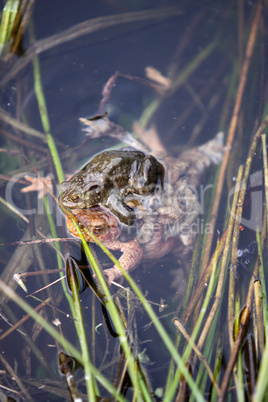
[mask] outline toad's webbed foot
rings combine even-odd
[[[109,287],[112,283],[115,279],[121,278],[123,276],[119,268],[115,267],[112,268],[103,270],[103,274],[104,276]]]
[[[122,268],[126,272],[130,272],[134,270],[139,264],[141,260],[143,255],[143,251],[136,239],[126,242],[114,241],[108,244],[104,244],[109,248],[115,250],[119,250],[122,252],[122,256],[119,258],[119,262]],[[107,280],[108,285],[110,286],[112,282],[116,279],[123,277],[123,272],[118,266],[114,265],[112,268],[104,270],[103,273]]]
[[[39,192],[38,193],[38,198],[40,199],[44,197],[48,192],[53,192],[52,179],[50,175],[44,178],[37,177],[33,177],[28,175],[25,175],[25,179],[30,183],[29,185],[21,189],[21,192],[25,193],[35,191]]]
[[[224,154],[228,149],[228,147],[224,146],[224,134],[223,132],[219,132],[214,138],[198,148],[199,152],[200,151],[209,158],[210,162],[210,163],[219,164],[222,160]]]
[[[130,146],[146,153],[149,152],[149,148],[147,148],[145,144],[142,143],[133,137],[133,135],[120,126],[110,121],[108,117],[104,115],[104,117],[97,119],[90,119],[80,118],[79,120],[87,126],[82,130],[85,131],[87,136],[91,138],[97,138],[105,136],[115,138],[119,141],[124,142]]]

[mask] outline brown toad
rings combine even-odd
[[[107,209],[102,207],[91,207],[93,208],[76,210],[72,211],[79,224],[86,241],[90,242],[94,241],[83,228],[85,227],[97,237],[108,249],[121,251],[122,255],[119,259],[120,264],[126,271],[130,271],[136,268],[142,259],[149,259],[160,258],[167,254],[173,247],[177,240],[174,236],[164,240],[164,231],[166,222],[162,216],[162,221],[154,222],[154,227],[153,236],[146,241],[144,235],[147,230],[144,219],[137,219],[136,223],[137,235],[136,239],[125,241],[121,239],[122,231],[121,225],[117,218]],[[116,265],[109,269],[103,270],[109,285],[117,278],[122,276],[121,270]],[[74,236],[79,237],[77,230],[71,218],[68,215],[66,223],[68,231]],[[153,228],[149,227],[150,234]]]

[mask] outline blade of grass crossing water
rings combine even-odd
[[[55,224],[51,213],[49,204],[46,196],[43,196],[43,201],[48,220],[52,236],[52,237],[57,238],[58,236],[56,230]],[[63,279],[61,282],[65,296],[69,304],[72,314],[72,315],[75,320],[74,322],[76,326],[76,322],[77,324],[76,317],[76,310],[73,303],[73,300],[68,291],[66,287],[66,283]],[[56,256],[59,270],[63,267],[62,261],[60,256],[57,252]],[[55,248],[59,250],[60,250],[60,244],[55,242]],[[63,273],[61,272],[59,273],[60,277],[63,277]]]
[[[55,168],[58,177],[59,183],[64,182],[64,174],[61,163],[59,155],[53,138],[51,134],[50,124],[47,109],[45,98],[42,85],[41,72],[39,60],[38,56],[35,56],[33,60],[34,84],[35,92],[39,108],[40,116],[45,133],[46,134],[47,142],[50,152]],[[31,22],[29,25],[29,30],[31,41],[35,40],[34,39],[34,30],[33,25]]]
[[[267,296],[267,295],[265,283],[265,279],[263,267],[263,262],[261,245],[260,238],[258,231],[256,232],[258,247],[258,254],[260,258],[260,276],[262,285],[263,299],[263,306],[264,324],[266,328],[268,324]],[[264,174],[265,191],[266,209],[268,205],[268,170],[266,140],[266,134],[262,135],[263,154]],[[267,222],[266,225],[268,228],[268,214],[266,213]],[[267,336],[268,334],[266,332],[266,343],[267,341]]]
[[[268,343],[266,343],[264,351],[261,362],[259,371],[256,385],[252,400],[252,402],[257,402],[264,401],[267,396],[268,380],[267,371],[268,373]],[[265,332],[267,335],[268,328],[268,324],[265,328]]]
[[[178,75],[174,81],[171,93],[175,92],[179,87],[187,81],[187,80],[216,47],[217,42],[218,41],[214,40],[197,55]],[[157,110],[161,103],[162,98],[153,100],[145,110],[142,115],[140,119],[140,123],[141,127],[145,128],[148,124],[153,115]]]
[[[214,377],[217,382],[221,369],[223,357],[223,332],[220,332],[218,338],[217,346],[216,351],[216,356],[214,370]],[[216,402],[218,397],[218,396],[214,387],[212,388],[211,401],[212,402]]]
[[[174,345],[174,342],[170,338],[155,313],[151,306],[147,301],[142,293],[136,284],[127,272],[122,268],[120,264],[117,260],[103,244],[90,232],[85,228],[84,229],[102,249],[111,259],[115,264],[122,272],[123,276],[124,276],[139,299],[145,310],[149,316],[163,341],[179,368],[179,372],[184,376],[188,384],[195,396],[197,401],[204,401],[203,397],[199,391],[184,364]],[[108,301],[111,301],[111,296],[105,281],[102,274],[99,269],[95,261],[91,256],[91,253],[79,227],[74,220],[77,229],[81,236],[84,247],[90,262],[92,261],[93,268],[101,283],[101,285],[106,296]],[[117,310],[114,311],[114,306],[111,304],[113,307],[113,311],[116,315],[110,314],[112,321],[113,318],[118,316]],[[126,340],[124,335],[123,338],[124,345]],[[119,317],[119,325],[121,328],[121,322]],[[114,326],[116,327],[116,323],[113,321]],[[132,357],[131,361],[134,359]]]
[[[23,299],[15,293],[15,291],[4,283],[1,279],[0,282],[0,289],[7,297],[13,301],[21,308],[27,313],[39,324],[43,327],[45,331],[55,339],[58,343],[62,345],[65,350],[69,350],[72,355],[79,363],[83,365],[83,358],[78,350],[66,339],[51,325],[39,314]],[[121,396],[118,392],[108,380],[93,366],[91,366],[92,373],[95,377],[108,391],[112,395],[119,401],[126,402],[125,398]]]
[[[40,65],[38,56],[35,56],[33,60],[34,84],[35,92],[39,108],[40,115],[42,123],[46,136],[48,145],[58,178],[60,183],[64,181],[64,175],[59,155],[53,138],[50,131],[50,126],[46,103],[43,91],[42,85]],[[44,197],[44,204],[48,219],[52,236],[58,238],[55,225],[51,213],[50,209],[49,204],[46,197]],[[62,281],[63,290],[70,306],[71,311],[74,318],[76,318],[76,312],[73,303],[73,301],[68,292],[64,281]],[[29,25],[29,31],[30,37],[33,42],[34,39],[34,30],[33,25],[31,22]],[[61,270],[62,266],[62,262],[60,257],[57,253],[56,257],[58,262],[58,266]],[[60,251],[60,247],[59,243],[55,243],[55,247]],[[59,276],[64,276],[61,272]],[[76,326],[76,320],[75,323]]]
[[[219,274],[219,278],[217,281],[217,286],[215,298],[208,317],[201,334],[200,335],[197,347],[200,349],[202,348],[210,328],[215,317],[216,312],[220,305],[222,300],[226,282],[227,276],[227,267],[229,255],[229,251],[232,238],[232,234],[233,230],[236,204],[236,197],[234,197],[232,204],[231,212],[228,225],[226,231],[227,231],[225,244],[224,246],[220,270]]]
[[[236,269],[236,265],[232,264],[229,275],[229,279],[228,300],[228,326],[229,338],[230,348],[233,344],[233,331],[234,315],[235,293],[235,285]],[[235,189],[233,201],[233,207],[231,211],[231,215],[233,219],[232,224],[235,225],[234,219],[237,213],[235,209],[237,205],[238,201],[239,194],[241,186],[241,183],[244,167],[241,165],[238,172]],[[233,250],[232,257],[236,251],[237,254],[237,242],[235,251],[233,246]]]
[[[215,337],[216,331],[218,327],[218,322],[220,315],[221,311],[220,307],[216,313],[214,319],[211,324],[204,350],[203,354],[205,355],[203,356],[208,356],[206,361],[210,364],[213,352],[213,348],[210,346],[215,344]],[[206,383],[208,375],[207,371],[205,371],[203,367],[200,368],[198,372],[196,380],[196,382],[202,393],[204,394],[205,388]],[[193,364],[195,367],[195,363],[196,359],[195,357]],[[193,397],[191,395],[190,401],[193,401]],[[221,306],[222,304],[223,298],[222,300],[221,298]]]
[[[10,39],[15,20],[19,9],[19,5],[20,1],[18,0],[8,0],[4,6],[1,20],[0,33],[0,57],[4,51],[5,47],[8,43]]]
[[[238,369],[234,371],[237,371],[236,380],[236,396],[238,401],[240,402],[244,402],[245,400],[244,380],[243,358],[242,354],[242,352],[241,348],[238,354],[237,365],[236,363],[237,368]]]
[[[90,359],[89,352],[85,330],[83,317],[79,295],[79,290],[78,292],[76,277],[74,271],[74,267],[72,267],[70,262],[70,281],[71,289],[73,296],[74,305],[76,312],[78,332],[79,340],[82,354],[85,376],[86,387],[87,389],[89,401],[96,401],[95,396],[99,394],[98,390],[97,385],[92,375],[92,367]]]
[[[263,259],[262,252],[260,235],[257,229],[256,233],[256,237],[258,246],[258,255],[260,263],[259,272],[259,274],[261,282],[261,296],[263,308],[263,313],[264,327],[266,328],[268,325],[268,316],[267,299],[267,295],[266,288],[264,271],[263,264]],[[268,341],[267,337],[268,333],[265,333],[266,338],[266,342]]]
[[[262,288],[261,283],[263,282],[259,279],[254,282],[254,302],[255,300],[254,306],[253,317],[254,321],[253,323],[254,333],[254,337],[256,341],[256,351],[257,355],[262,355],[264,350],[264,335],[265,337],[264,330],[264,314],[266,314],[264,310],[266,304],[263,295],[265,294],[262,292]]]
[[[205,314],[206,314],[213,290],[217,264],[215,263],[213,267],[209,284],[205,299],[202,306],[199,317],[193,331],[191,335],[191,341],[195,342],[197,336],[200,330]],[[170,385],[169,389],[166,391],[164,399],[166,401],[172,401],[174,397],[175,393],[177,389],[181,374],[180,370],[177,370],[174,377],[173,381]],[[184,364],[187,362],[189,357],[192,350],[192,346],[190,341],[189,342],[182,357]],[[218,250],[219,242],[218,238],[216,250]]]
[[[137,375],[135,367],[135,362],[130,346],[129,346],[125,328],[120,317],[117,309],[113,301],[112,297],[102,273],[90,250],[86,241],[85,240],[80,228],[77,224],[75,220],[73,220],[74,223],[82,241],[85,252],[93,270],[96,275],[97,276],[103,291],[106,297],[105,305],[109,313],[120,340],[121,345],[123,349],[128,363],[129,373],[136,396],[140,401],[141,396],[141,392]]]

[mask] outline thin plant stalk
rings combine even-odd
[[[267,294],[265,284],[263,266],[262,252],[260,248],[260,242],[258,242],[258,251],[259,253],[261,263],[260,268],[260,275],[262,284],[262,288],[264,304],[263,315],[264,313],[264,322],[265,328],[268,324],[268,312],[266,307],[267,301],[267,297],[266,299]],[[266,208],[267,210],[268,202],[268,170],[266,140],[266,134],[262,134],[262,143],[263,155],[264,173],[265,195],[266,204]],[[266,210],[266,215],[267,221],[266,225],[268,228],[268,215]],[[258,241],[258,237],[257,236],[257,241]]]
[[[41,132],[32,128],[13,117],[10,116],[5,110],[0,107],[0,119],[1,121],[6,123],[32,137],[38,138],[44,142],[48,141],[47,140],[45,135]]]
[[[76,314],[79,340],[84,364],[85,379],[88,396],[88,400],[93,402],[96,400],[95,397],[98,393],[97,390],[97,386],[92,375],[92,365],[90,359],[88,345],[85,331],[84,322],[81,306],[79,294],[73,266],[70,266],[70,284],[73,297],[74,306],[76,311]]]
[[[0,360],[3,365],[7,370],[9,372],[12,379],[12,381],[16,383],[21,392],[27,400],[27,401],[32,402],[34,402],[33,398],[31,396],[27,390],[17,374],[9,364],[2,354],[1,353]],[[8,398],[4,398],[4,400],[8,401]]]
[[[22,319],[16,321],[16,324],[13,325],[6,331],[0,336],[0,342],[2,341],[13,332],[17,330],[19,327],[22,328],[22,324],[24,323],[28,320],[30,316],[29,315],[25,315]],[[37,312],[44,307],[51,301],[50,297],[48,297],[48,298],[39,304],[34,310]],[[24,330],[20,329],[21,333],[25,336],[26,336]],[[4,309],[6,306],[5,304]]]
[[[201,311],[191,336],[191,342],[194,343],[199,331],[205,315],[206,314],[213,290],[217,264],[217,255],[216,256],[215,261],[213,267],[212,272],[206,296],[204,301],[202,307]],[[173,382],[170,384],[169,388],[166,392],[164,399],[166,401],[172,401],[177,388],[178,384],[181,374],[180,370],[177,370],[174,376]],[[191,343],[189,343],[186,348],[182,358],[184,365],[188,361],[192,348]],[[218,238],[216,250],[216,255],[219,248],[219,240]]]
[[[1,20],[0,33],[0,56],[3,54],[5,47],[8,43],[10,40],[13,27],[17,16],[19,11],[19,0],[8,0],[4,6]]]
[[[49,363],[46,358],[43,354],[39,349],[36,343],[32,338],[27,332],[23,326],[23,322],[29,318],[27,314],[21,319],[19,320],[12,310],[8,305],[8,303],[1,303],[1,307],[5,315],[7,315],[11,323],[15,324],[0,337],[0,342],[13,331],[13,328],[20,334],[23,339],[28,345],[30,347],[31,351],[36,357],[40,364],[44,366],[47,372],[52,377],[55,375]],[[43,302],[43,303],[35,308],[36,312],[39,310],[47,304]],[[49,298],[46,300],[50,300]],[[20,329],[17,328],[20,327]]]
[[[214,172],[215,168],[211,171],[210,176],[211,181],[213,181],[213,186],[209,203],[208,207],[206,209],[206,224],[209,224],[209,217],[211,216],[211,212],[213,207],[213,200],[214,200],[217,189],[217,185],[219,177],[220,168],[220,164],[216,169],[216,173]],[[201,259],[199,260],[203,261],[205,248],[206,241],[207,237],[207,234],[206,231],[203,237],[203,244],[201,250]],[[200,266],[199,270],[200,274],[199,275],[201,276],[203,272],[202,270],[202,266]]]
[[[47,138],[47,142],[54,165],[57,173],[58,179],[60,183],[64,181],[64,175],[59,155],[53,138],[51,134],[50,126],[46,103],[43,91],[40,66],[38,56],[33,58],[34,80],[34,84],[35,92],[38,103],[42,124]],[[56,228],[51,214],[49,205],[45,196],[43,200],[49,223],[52,235],[55,239],[57,236]],[[62,283],[63,289],[71,309],[73,317],[76,318],[76,311],[74,307],[73,302],[66,288],[65,282],[63,280]],[[31,23],[29,26],[30,36],[33,41],[34,38],[33,26]],[[56,256],[58,263],[59,270],[62,268],[62,262],[57,252]],[[56,249],[60,250],[60,247],[58,243],[55,243]],[[64,274],[60,274],[61,276]]]
[[[204,365],[207,372],[215,388],[218,395],[220,394],[220,390],[216,382],[213,374],[207,361],[205,357],[197,347],[192,338],[187,332],[184,327],[180,322],[178,319],[174,319],[174,323],[179,330],[183,335],[192,348],[196,355]]]
[[[227,229],[227,232],[225,246],[222,261],[222,265],[220,273],[220,277],[218,281],[218,285],[217,288],[215,301],[205,325],[199,339],[198,345],[199,349],[201,349],[211,324],[214,317],[214,315],[217,310],[219,303],[221,299],[221,290],[224,282],[225,270],[225,266],[227,261],[228,253],[228,243],[230,243],[231,236],[232,232],[232,224],[230,224]],[[236,204],[235,201],[235,197],[233,201],[232,211],[234,214],[234,209]],[[231,219],[233,220],[233,216],[231,213]]]
[[[42,86],[40,65],[38,56],[35,56],[33,60],[34,80],[34,84],[35,92],[39,107],[40,115],[43,127],[46,134],[47,142],[50,152],[55,168],[59,182],[60,184],[65,180],[64,175],[56,145],[52,136],[51,133],[50,125],[48,116],[46,103],[44,95]],[[34,35],[32,23],[29,27],[30,29],[30,35],[33,40]]]
[[[223,302],[223,298],[221,298],[220,305],[216,312],[214,319],[211,324],[208,335],[207,336],[207,340],[204,346],[204,353],[203,351],[204,356],[208,356],[207,361],[208,359],[208,363],[210,363],[209,357],[211,358],[213,352],[213,348],[210,346],[214,343],[220,315],[221,311],[220,307],[222,306]],[[204,391],[206,383],[207,374],[209,373],[205,372],[205,375],[203,375],[203,370],[199,370],[198,374],[197,375],[196,382],[200,388]],[[196,356],[194,356],[193,362],[193,366],[195,366],[196,362]],[[193,401],[192,395],[189,402]],[[213,386],[215,387],[214,383],[212,382]],[[219,391],[219,387],[217,386],[218,391]],[[216,380],[216,377],[213,378]]]
[[[221,387],[221,393],[218,399],[219,402],[225,401],[225,399],[228,387],[233,370],[235,363],[236,365],[237,358],[242,342],[244,338],[246,329],[249,322],[250,316],[250,308],[252,300],[252,293],[250,288],[248,294],[248,298],[247,302],[248,302],[242,312],[241,317],[239,332],[235,341],[231,356],[228,363],[222,382]]]
[[[260,367],[256,384],[255,390],[252,398],[252,402],[257,402],[265,400],[265,396],[267,396],[268,379],[267,375],[268,369],[268,343],[266,343],[264,351],[262,358]],[[268,324],[267,326],[266,324],[265,329],[266,335],[268,331]]]
[[[165,7],[152,10],[132,11],[128,13],[122,13],[89,19],[74,25],[61,32],[42,39],[38,40],[29,47],[24,57],[19,59],[18,61],[0,83],[2,85],[6,85],[15,76],[37,55],[52,48],[62,44],[76,39],[82,36],[91,34],[93,33],[107,28],[124,24],[138,23],[142,21],[157,20],[162,20],[169,17],[183,14],[179,8],[169,7]]]
[[[254,316],[256,321],[254,327],[255,331],[256,347],[257,351],[259,350],[260,357],[263,353],[264,349],[264,330],[263,332],[264,325],[263,312],[265,304],[266,304],[262,299],[263,294],[261,290],[261,282],[262,284],[261,278],[260,280],[256,280],[254,284],[254,292],[255,308],[255,312]],[[260,257],[261,246],[259,252],[260,237],[258,234],[258,254]]]
[[[90,232],[85,228],[84,229],[111,259],[115,264],[121,270],[123,275],[128,282],[135,293],[139,299],[145,310],[149,316],[163,341],[179,368],[179,370],[186,380],[193,393],[198,401],[204,401],[203,397],[195,385],[193,380],[185,366],[175,347],[173,342],[168,335],[166,331],[157,317],[154,311],[151,306],[146,300],[144,296],[129,274],[123,269],[117,260],[109,250]],[[90,250],[89,249],[87,243],[83,237],[79,227],[74,220],[77,231],[81,234],[82,242],[84,247],[88,258],[93,267],[93,269],[101,283],[102,288],[107,297],[108,295],[108,301],[111,301],[110,294],[108,288],[101,272],[100,272],[94,259],[92,259]],[[126,344],[125,334],[122,338],[123,343],[122,347],[126,346],[126,351],[129,347]],[[111,304],[113,312],[111,313],[115,312],[115,317],[117,316],[117,312],[114,308],[113,304]],[[118,318],[119,329],[121,326],[121,322]],[[110,313],[112,320],[114,315]],[[113,321],[113,322],[116,327],[116,322]]]
[[[246,301],[245,306],[241,315],[239,326],[238,334],[236,338],[228,364],[222,381],[221,390],[221,395],[218,402],[224,401],[228,386],[233,370],[243,339],[245,335],[245,331],[248,325],[250,317],[254,286],[255,279],[258,274],[259,268],[258,259],[255,264],[252,276],[250,282]],[[266,218],[265,216],[263,228],[261,236],[261,244],[263,245],[264,240],[266,237]],[[249,166],[252,162],[247,161]],[[268,383],[267,379],[266,380],[266,387]],[[264,358],[265,352],[262,358]],[[267,370],[266,372],[266,377],[267,377]],[[251,152],[252,146],[250,150]],[[259,376],[258,379],[259,382]]]
[[[73,222],[82,241],[83,246],[86,254],[91,266],[99,281],[102,289],[106,297],[105,306],[109,313],[115,327],[120,340],[121,345],[123,349],[128,363],[129,373],[137,398],[140,399],[140,389],[136,371],[135,370],[135,361],[129,345],[128,340],[126,334],[126,328],[124,327],[112,298],[109,290],[103,275],[94,258],[91,251],[88,246],[87,242],[85,240],[82,231],[74,219]]]
[[[201,334],[197,345],[200,350],[203,347],[206,337],[220,303],[222,297],[225,280],[227,265],[230,246],[233,228],[235,216],[235,211],[237,202],[238,194],[239,194],[237,190],[240,186],[240,182],[242,175],[243,168],[240,168],[237,179],[236,192],[234,195],[227,231],[226,240],[224,249],[222,259],[220,274],[219,278],[217,282],[217,288],[214,302]]]
[[[43,196],[43,201],[45,209],[49,223],[52,236],[57,239],[57,234],[55,224],[51,214],[50,207],[46,196]],[[65,281],[61,281],[64,293],[69,304],[72,314],[72,315],[75,320],[75,326],[76,324],[76,310],[74,306],[73,300],[67,290]],[[63,266],[62,261],[59,254],[57,252],[56,255],[58,266],[60,270]],[[55,248],[60,251],[60,247],[58,243],[55,243]],[[63,277],[63,273],[61,272],[59,273],[60,277]]]
[[[233,326],[233,332],[230,332],[229,338],[230,346],[230,350],[232,354],[234,347],[234,343],[239,334],[240,326],[239,319],[241,311],[241,303],[240,296],[239,292],[236,292],[235,297],[234,304],[233,319],[233,323],[232,328]],[[236,363],[236,368],[233,372],[234,379],[236,390],[237,395],[240,395],[241,389],[241,382],[238,376],[239,375],[238,371],[238,367]],[[230,323],[230,329],[231,327],[231,321]],[[239,353],[240,355],[240,350]]]
[[[216,350],[216,354],[214,370],[214,376],[217,381],[217,377],[218,378],[220,372],[222,363],[223,345],[223,339],[222,341],[223,336],[223,332],[220,332],[219,335]],[[216,395],[216,391],[214,388],[212,389],[211,400],[212,402],[216,401],[218,396]]]
[[[233,330],[234,314],[235,292],[236,263],[235,265],[232,263],[229,275],[229,280],[228,303],[228,322],[229,342],[232,349],[233,343]],[[240,204],[238,200],[240,192],[241,183],[243,172],[243,166],[240,166],[236,181],[235,194],[234,192],[233,206],[231,211],[230,218],[228,225],[229,229],[229,223],[233,227],[235,223],[235,218],[240,224],[241,218],[242,208],[238,210],[240,211],[239,217],[237,214],[237,208],[239,208]],[[230,246],[230,237],[228,243]],[[235,237],[232,239],[235,240]]]
[[[239,114],[241,107],[245,86],[247,81],[249,68],[252,57],[258,31],[260,18],[261,18],[262,4],[259,0],[257,7],[255,16],[253,21],[245,55],[244,61],[241,73],[238,87],[236,100],[230,125],[228,133],[226,145],[231,148],[234,138],[237,126]],[[225,174],[227,168],[229,157],[230,151],[227,151],[224,156],[222,162],[216,194],[213,205],[210,222],[212,228],[215,228],[216,221],[222,192]],[[211,230],[211,233],[208,234],[207,239],[203,262],[203,270],[207,266],[209,259],[210,252],[212,244],[214,230]]]
[[[219,240],[218,238],[216,249],[216,255],[215,262],[213,267],[209,284],[208,290],[199,315],[197,323],[195,325],[194,329],[192,333],[192,336],[196,337],[200,330],[202,322],[206,313],[207,313],[209,304],[211,300],[211,297],[213,292],[215,281],[216,272],[217,266],[217,256],[219,248]],[[202,333],[203,335],[205,329],[209,330],[212,319],[208,324],[209,319],[207,319],[204,327],[198,342],[197,346],[200,351],[204,343],[199,341],[202,340]],[[188,359],[187,351],[187,347],[184,354],[184,359]],[[188,354],[190,352],[190,348],[189,347],[189,351]],[[221,266],[221,270],[222,272],[222,268]]]
[[[169,95],[173,94],[179,87],[187,81],[187,80],[215,48],[217,43],[216,39],[210,43],[207,47],[194,58],[194,60],[189,63],[189,65],[184,68],[182,72],[178,74],[177,78],[173,81],[172,89],[169,93]],[[153,100],[145,110],[142,115],[139,122],[141,127],[145,128],[148,124],[149,121],[157,110],[161,104],[164,98],[159,98],[154,100]]]
[[[186,324],[194,310],[194,309],[198,302],[201,298],[204,290],[204,287],[209,279],[211,275],[211,273],[215,263],[217,264],[225,246],[226,237],[227,233],[227,230],[225,230],[221,237],[218,250],[214,251],[214,252],[207,267],[203,272],[200,278],[199,282],[195,291],[190,301],[184,316],[183,319],[184,324]]]
[[[198,234],[196,241],[194,250],[192,258],[191,266],[190,270],[189,275],[185,297],[183,303],[182,314],[183,316],[189,303],[195,279],[197,265],[200,260],[200,255],[201,243],[202,239],[201,234]]]
[[[236,381],[236,390],[237,400],[240,402],[244,402],[245,400],[244,380],[244,377],[243,372],[244,374],[243,365],[243,359],[241,347],[238,354],[237,364],[236,377],[235,375]]]
[[[221,395],[220,400],[223,400],[227,391],[227,389],[232,370],[236,360],[239,350],[240,344],[244,336],[243,327],[247,319],[248,319],[247,314],[244,314],[242,322],[242,327],[240,327],[237,338],[235,341],[234,346],[232,350],[232,354],[227,367],[223,380],[221,388]],[[264,120],[261,124],[254,137],[249,152],[244,171],[243,181],[245,185],[248,180],[250,169],[252,162],[253,157],[256,149],[257,143],[263,131],[266,127],[268,123],[268,116],[266,116]],[[246,306],[247,311],[250,311],[250,307],[252,302],[253,292],[253,279],[252,279],[249,287]],[[241,205],[241,209],[244,202],[245,192],[245,186],[241,189],[239,199],[239,205]],[[255,266],[254,271],[254,275],[257,275],[258,266]]]
[[[259,269],[259,273],[260,283],[261,284],[260,288],[260,292],[258,295],[261,299],[262,306],[263,312],[262,310],[263,316],[264,326],[265,328],[268,324],[268,320],[267,299],[267,294],[265,282],[264,268],[263,263],[262,248],[262,244],[259,232],[257,230],[256,235],[257,242],[258,248],[258,255],[260,263]],[[266,341],[267,343],[267,333],[265,333]]]
[[[73,357],[83,366],[83,358],[78,350],[53,327],[40,315],[35,311],[30,306],[25,300],[18,296],[14,290],[8,286],[0,279],[0,289],[6,296],[17,304],[21,308],[27,313],[39,324],[44,328],[46,332],[54,338],[58,343],[62,345],[65,350],[69,350]],[[119,401],[125,402],[125,398],[123,398],[107,379],[107,378],[100,373],[94,366],[91,366],[92,373],[97,380]]]
[[[256,402],[264,400],[267,393],[268,381],[267,373],[268,369],[268,341],[267,343],[268,325],[264,320],[264,325],[265,341],[266,339],[264,351],[261,358],[261,362],[259,370],[256,384],[254,392],[252,399],[253,402]],[[263,220],[263,229],[262,231],[260,244],[262,248],[267,234],[266,215]],[[264,313],[264,318],[267,313],[267,301],[263,299],[263,308],[266,309]],[[259,240],[257,236],[258,248],[258,252],[260,248],[259,244]],[[262,284],[265,283],[263,278]],[[260,254],[260,255],[262,259],[262,254]],[[255,273],[255,267],[254,269],[254,275]],[[257,266],[257,262],[255,265]]]

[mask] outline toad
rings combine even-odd
[[[174,237],[164,240],[164,233],[165,227],[164,216],[158,222],[154,222],[154,228],[153,235],[150,239],[146,236],[147,226],[144,219],[146,215],[136,220],[137,228],[137,238],[126,241],[121,239],[122,232],[120,223],[116,217],[107,209],[99,206],[88,209],[79,209],[72,211],[77,220],[83,234],[87,242],[94,242],[88,233],[84,229],[85,227],[97,237],[108,249],[121,251],[122,255],[119,259],[121,266],[128,272],[134,270],[139,264],[142,259],[147,259],[160,258],[169,252],[173,247],[177,239]],[[109,286],[116,279],[122,276],[121,270],[115,265],[111,268],[103,270]],[[68,215],[66,223],[68,231],[74,236],[79,237],[77,230],[71,218]],[[151,226],[149,230],[151,233]]]
[[[107,150],[96,155],[79,171],[61,185],[62,193],[60,197],[60,202],[64,208],[74,210],[88,208],[100,205],[106,207],[123,223],[130,226],[135,223],[135,212],[125,203],[125,199],[129,194],[133,194],[145,196],[162,190],[163,187],[164,171],[163,165],[152,155],[145,155],[143,152],[135,150]]]
[[[223,133],[218,133],[215,138],[203,145],[183,153],[177,158],[169,155],[158,148],[159,159],[165,168],[166,174],[163,192],[146,195],[130,194],[124,198],[124,202],[135,211],[136,221],[136,230],[135,239],[128,240],[122,234],[122,226],[111,210],[99,207],[95,208],[73,209],[72,211],[79,221],[82,228],[86,227],[94,233],[108,249],[119,250],[123,253],[119,260],[123,268],[128,271],[135,269],[142,259],[153,259],[162,257],[171,251],[181,256],[188,254],[192,249],[196,235],[196,223],[200,210],[200,204],[197,197],[197,187],[204,171],[213,163],[219,163],[226,149],[223,144]],[[114,279],[122,276],[121,271],[115,266],[104,271],[110,285]],[[67,217],[67,228],[74,236],[78,235],[71,219]],[[87,241],[92,241],[90,237],[84,232]],[[122,140],[122,128],[120,128],[120,140]],[[109,128],[109,120],[107,120],[107,131]],[[102,135],[106,133],[102,131]]]

